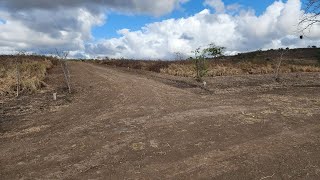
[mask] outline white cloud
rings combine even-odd
[[[86,7],[92,11],[98,11],[103,8],[113,9],[119,11],[124,11],[134,13],[139,13],[150,14],[158,16],[166,14],[170,12],[181,4],[186,2],[189,0],[163,0],[159,1],[147,0],[22,0],[24,1],[18,0],[2,0],[0,3],[0,7],[4,7],[8,9],[15,10],[28,10],[32,9],[53,10],[59,8],[65,8],[63,9],[73,8]]]
[[[0,11],[0,18],[6,20],[5,24],[0,25],[0,44],[1,50],[5,49],[6,53],[10,49],[13,51],[27,50],[28,51],[36,51],[40,49],[46,49],[59,48],[67,50],[76,50],[83,49],[84,42],[91,39],[91,29],[93,26],[100,25],[104,22],[104,16],[102,13],[98,14],[93,14],[86,9],[76,8],[72,8],[70,9],[58,9],[54,11],[48,11],[36,9],[27,11],[20,11],[16,13],[12,13]]]
[[[214,9],[215,11],[215,13],[225,13],[227,12],[229,14],[233,14],[237,12],[241,9],[242,6],[240,4],[236,3],[231,4],[227,5],[225,5],[225,3],[221,0],[205,0],[203,4],[206,6],[208,6]]]
[[[98,54],[113,57],[117,57],[153,59],[172,58],[175,52],[191,55],[190,52],[200,46],[203,46],[213,42],[217,45],[227,47],[228,53],[232,53],[260,49],[264,49],[284,47],[305,47],[309,44],[320,46],[320,26],[316,25],[307,33],[313,37],[311,40],[302,40],[298,39],[299,35],[298,28],[299,17],[304,13],[301,10],[301,2],[298,0],[290,0],[286,3],[277,1],[270,5],[262,15],[258,16],[251,10],[242,10],[241,13],[234,15],[227,13],[212,13],[206,9],[188,18],[172,19],[154,23],[148,24],[139,31],[129,31],[128,29],[120,30],[121,37],[114,39],[105,39],[95,43],[92,43],[87,46],[86,53],[93,55]]]
[[[119,12],[126,13],[147,14],[155,16],[159,16],[170,12],[181,4],[189,0],[167,0],[163,1],[127,0],[57,0],[53,1],[43,0],[2,0],[0,4],[0,53],[5,53],[23,50],[32,51],[38,51],[40,49],[46,49],[46,51],[52,51],[56,48],[72,51],[83,51],[85,47],[85,42],[92,40],[91,30],[95,26],[103,25],[105,22],[105,12],[113,10]]]
[[[213,8],[214,8],[217,13],[224,13],[225,11],[225,5],[223,1],[221,0],[205,0],[204,4],[209,6]]]
[[[119,38],[101,39],[88,43],[93,40],[91,33],[92,27],[102,25],[106,21],[105,12],[106,8],[128,13],[145,13],[158,16],[169,12],[188,0],[165,0],[161,1],[129,0],[68,0],[47,1],[37,0],[6,0],[0,2],[0,6],[5,8],[0,8],[0,19],[5,23],[0,23],[0,53],[6,53],[16,50],[23,50],[36,51],[40,49],[49,49],[57,48],[71,51],[71,55],[75,57],[92,57],[101,56],[150,59],[171,59],[176,51],[190,56],[192,50],[210,43],[227,47],[228,54],[252,50],[285,47],[305,47],[309,45],[315,45],[320,46],[320,24],[314,25],[306,34],[306,39],[302,40],[298,39],[299,34],[297,25],[303,14],[300,0],[289,0],[285,3],[281,1],[276,1],[266,9],[262,15],[258,16],[251,10],[241,9],[241,5],[236,4],[226,5],[220,0],[205,0],[204,4],[214,8],[214,13],[207,9],[187,18],[171,19],[144,25],[141,30],[135,31],[128,29],[122,29],[117,32],[120,36]]]

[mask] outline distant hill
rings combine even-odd
[[[239,53],[238,55],[232,56],[224,56],[217,59],[239,60],[273,60],[278,59],[281,55],[282,52],[284,52],[283,57],[283,59],[292,60],[305,60],[318,61],[320,58],[320,48],[301,48],[297,49],[281,49],[273,50],[261,51],[257,51],[245,53]]]

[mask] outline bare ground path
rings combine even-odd
[[[73,62],[71,66],[72,82],[77,91],[71,104],[58,111],[45,114],[37,113],[25,116],[14,123],[15,126],[10,131],[0,134],[0,179],[137,179],[269,179],[320,179],[320,102],[319,87],[301,87],[271,90],[260,92],[216,94],[197,94],[187,88],[183,89],[163,83],[149,76],[121,71],[116,69],[101,67],[90,64]]]

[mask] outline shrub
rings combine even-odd
[[[200,46],[199,48],[198,48],[194,51],[193,52],[195,55],[194,61],[196,73],[196,80],[198,81],[202,81],[202,77],[206,75],[208,73],[208,69],[206,61],[206,58],[212,58],[217,57],[222,55],[224,50],[225,50],[225,47],[221,47],[214,45],[216,44],[211,43],[205,48],[201,50]]]

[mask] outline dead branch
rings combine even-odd
[[[17,89],[16,93],[16,97],[19,97],[20,93],[20,88],[21,90],[20,86],[21,82],[21,77],[19,65],[19,58],[24,55],[25,55],[25,51],[22,51],[18,52],[18,53],[16,57],[16,82],[17,80],[16,84],[17,82],[16,89]]]
[[[271,178],[276,174],[274,173],[273,175],[269,176],[262,177],[260,180],[267,179],[267,178]]]
[[[310,28],[312,26],[318,23],[320,23],[320,0],[308,0],[305,5],[306,5],[305,9],[304,9],[306,13],[303,16],[299,22],[299,26],[302,26],[301,32],[305,31],[305,30]]]
[[[64,77],[65,81],[68,88],[68,92],[71,94],[72,93],[70,79],[70,73],[66,60],[69,54],[69,52],[68,51],[60,53],[57,49],[55,49],[56,51],[57,56],[59,57],[59,62],[60,60],[62,71],[63,69]]]
[[[282,64],[284,54],[289,50],[285,50],[281,51],[281,52],[279,60],[275,74],[275,80],[278,82],[280,82],[280,76],[279,78],[280,74],[280,68]]]
[[[16,89],[17,87],[16,97],[19,97],[20,89],[20,73],[18,58],[20,56],[17,56],[16,59],[16,75],[17,85]]]

